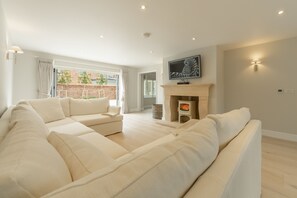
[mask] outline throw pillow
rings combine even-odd
[[[251,117],[249,109],[244,107],[244,108],[237,109],[223,114],[212,114],[207,116],[208,118],[213,119],[216,123],[217,131],[219,140],[220,150],[221,150],[242,130],[249,121]]]
[[[48,98],[44,99],[37,99],[28,101],[29,103],[42,118],[44,121],[46,123],[58,120],[64,119],[65,117],[61,104],[58,98]]]
[[[70,171],[73,180],[77,180],[95,171],[105,167],[113,163],[115,161],[111,157],[107,156],[98,149],[92,145],[85,141],[75,136],[71,135],[53,132],[48,136],[48,141],[53,145],[60,154],[66,163]]]

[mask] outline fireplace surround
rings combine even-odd
[[[164,119],[167,121],[178,121],[180,120],[179,116],[178,107],[179,106],[178,102],[179,100],[186,101],[194,101],[197,109],[195,113],[196,113],[196,119],[201,119],[205,117],[208,113],[209,94],[210,88],[213,84],[188,84],[186,85],[162,85],[160,86],[164,88]]]

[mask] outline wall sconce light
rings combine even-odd
[[[22,49],[18,46],[12,46],[8,51],[15,54],[23,54],[24,53]]]
[[[14,55],[14,62],[15,64],[16,62],[16,57],[15,55],[18,54],[22,54],[25,52],[18,46],[12,46],[11,48],[6,51],[6,60],[9,60],[10,58],[10,53]]]
[[[258,71],[258,65],[262,62],[259,60],[254,60],[250,63],[254,66],[254,71]]]

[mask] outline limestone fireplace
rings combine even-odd
[[[192,117],[194,117],[197,119],[201,119],[205,117],[208,113],[209,94],[210,88],[212,84],[186,84],[182,85],[161,85],[164,89],[164,119],[167,121],[180,121],[179,106],[179,102],[177,101],[191,101],[197,109],[197,111],[195,111],[196,115]]]

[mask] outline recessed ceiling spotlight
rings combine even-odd
[[[277,12],[279,13],[277,14],[281,15],[285,12],[282,10],[281,10]]]
[[[146,6],[145,5],[141,5],[141,10],[146,10]]]
[[[98,36],[102,39],[105,37],[102,35]]]
[[[143,33],[143,35],[145,38],[149,38],[151,35],[151,33],[150,32],[147,32]]]
[[[192,37],[192,40],[195,41],[197,39],[194,37]]]
[[[151,50],[148,52],[151,54],[153,54],[153,51]]]

